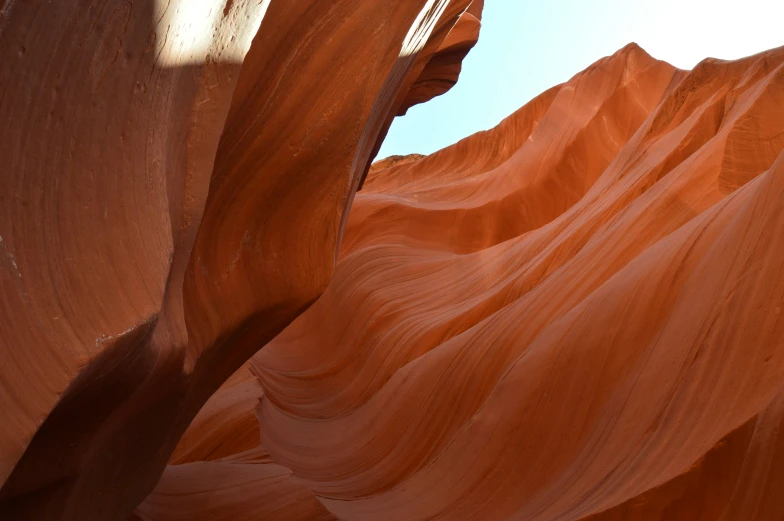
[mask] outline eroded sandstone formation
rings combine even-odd
[[[180,437],[207,399],[233,372],[321,295],[331,276],[351,200],[388,128],[431,61],[449,49],[466,48],[466,9],[479,19],[471,0],[339,0],[81,1],[0,1],[0,118],[2,122],[0,193],[0,412],[0,518],[4,520],[125,520],[156,484]],[[289,469],[269,466],[252,478],[289,482]],[[444,91],[418,88],[415,103]],[[278,490],[301,491],[293,481]]]
[[[468,50],[476,43],[483,4],[480,0],[308,0],[0,2],[2,157],[0,191],[0,520],[337,520],[735,521],[784,519],[784,448],[784,47],[735,62],[707,59],[691,71],[678,70],[630,45],[535,99],[497,126],[427,157],[392,158],[368,168],[394,116],[452,87]]]
[[[398,110],[398,115],[404,115],[410,107],[427,101],[450,90],[456,83],[462,68],[462,63],[464,59],[477,42],[481,25],[481,15],[484,5],[484,0],[474,0],[468,8],[460,17],[454,26],[445,26],[444,30],[449,31],[444,39],[439,38],[440,44],[425,66],[408,92],[404,101]]]
[[[187,433],[161,484],[138,511],[143,520],[185,519],[176,514],[206,498],[209,487],[237,503],[253,501],[243,488],[207,478],[192,486],[203,474],[182,472],[183,462],[224,465],[253,450],[294,473],[302,499],[306,488],[334,517],[344,520],[611,520],[740,521],[784,518],[784,296],[784,47],[735,62],[707,59],[691,71],[677,70],[632,44],[530,102],[499,125],[430,156],[375,166],[353,204],[335,274],[321,298],[260,352],[214,397]]]

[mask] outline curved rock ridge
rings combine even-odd
[[[425,158],[373,170],[353,204],[334,278],[320,299],[250,361],[248,367],[264,389],[257,409],[262,443],[275,463],[287,468],[340,520],[674,520],[731,521],[784,519],[784,464],[784,95],[784,47],[737,61],[705,60],[692,71],[678,70],[631,44],[532,101],[499,125]]]
[[[462,69],[462,62],[473,47],[477,44],[481,25],[481,16],[484,6],[484,0],[474,0],[467,10],[461,15],[454,27],[448,28],[448,35],[443,40],[433,56],[429,60],[412,87],[403,103],[398,111],[398,115],[404,115],[412,106],[425,102],[450,90],[457,82]]]
[[[125,520],[154,487],[184,431],[210,396],[252,355],[319,297],[332,275],[351,200],[391,122],[429,62],[461,29],[472,0],[335,0],[126,1],[116,0],[11,1],[0,2],[0,70],[3,168],[0,178],[0,341],[0,517],[4,520]],[[237,463],[216,468],[234,484],[275,483],[281,510],[308,494],[314,509],[327,512],[284,469],[272,466],[251,471]],[[230,448],[198,446],[174,458],[236,455]],[[214,468],[200,464],[193,472],[173,471],[197,483]],[[237,447],[254,447],[251,433]],[[280,518],[297,518],[294,509]]]

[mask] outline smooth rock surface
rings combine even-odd
[[[394,116],[449,89],[479,32],[482,0],[335,0],[166,2],[6,0],[0,4],[0,116],[6,124],[0,142],[0,409],[0,520],[234,521],[259,520],[739,521],[784,519],[784,155],[784,47],[733,62],[707,59],[691,71],[677,70],[632,44],[534,99],[498,125],[432,155],[391,158],[369,166]]]
[[[784,48],[733,62],[707,59],[691,71],[680,71],[631,45],[533,100],[498,126],[423,159],[374,170],[355,199],[335,275],[322,298],[249,362],[265,391],[258,411],[263,445],[276,463],[289,468],[334,515],[343,520],[666,520],[735,521],[784,519],[782,450],[784,434]]]
[[[120,0],[7,1],[0,3],[0,69],[2,135],[0,189],[0,391],[0,517],[4,520],[125,520],[155,486],[182,435],[204,403],[233,372],[319,297],[331,277],[351,200],[393,118],[422,73],[471,5],[471,0],[367,1],[264,0],[135,2]],[[288,470],[276,468],[252,478],[288,480]]]

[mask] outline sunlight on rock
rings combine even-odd
[[[178,2],[167,0],[156,0],[155,17],[156,44],[158,49],[157,62],[159,66],[170,67],[204,63],[210,61],[240,63],[247,52],[268,7],[270,0],[255,1],[251,0],[189,0]]]

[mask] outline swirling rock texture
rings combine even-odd
[[[334,278],[322,297],[246,365],[264,389],[257,408],[262,444],[274,462],[289,469],[333,515],[342,520],[735,520],[784,520],[784,300],[784,48],[737,61],[706,60],[691,71],[676,70],[632,44],[530,102],[498,126],[430,156],[374,169],[354,201]]]
[[[707,59],[692,71],[680,71],[631,45],[538,97],[496,127],[427,157],[397,158],[369,167],[394,116],[450,88],[478,34],[483,2],[464,0],[87,1],[0,2],[0,69],[3,171],[0,180],[0,520],[451,520],[732,521],[784,519],[784,133],[784,48],[734,62]]]
[[[159,521],[194,521],[223,519],[237,521],[277,520],[284,521],[332,521],[337,519],[316,499],[314,494],[297,480],[289,469],[274,463],[260,442],[259,424],[254,409],[263,393],[260,382],[244,367],[228,381],[207,403],[187,430],[154,492],[138,507],[132,520]]]
[[[391,122],[403,105],[427,100],[421,88],[413,102],[409,95],[434,59],[470,45],[480,13],[470,0],[294,0],[26,1],[0,0],[0,118],[4,123],[0,145],[0,318],[0,519],[9,520],[125,520],[155,486],[183,433],[209,397],[253,354],[317,299],[330,280],[351,200]],[[295,482],[289,469],[273,465],[248,471],[241,463],[265,458],[259,453],[236,457],[225,481],[248,488],[258,481],[271,484],[263,502],[326,513],[311,493]],[[195,487],[213,468],[200,465],[184,472]],[[222,403],[236,407],[239,397],[230,396]],[[450,60],[452,83],[458,71]],[[247,382],[236,393],[251,392]]]

